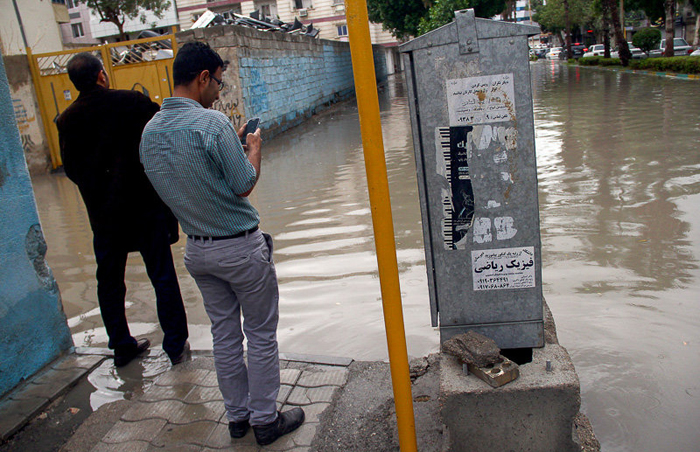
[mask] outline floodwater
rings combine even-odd
[[[544,293],[557,321],[559,340],[570,351],[581,380],[583,411],[590,417],[604,451],[662,451],[697,450],[700,440],[700,382],[700,269],[700,153],[700,82],[582,68],[544,61],[532,64],[543,252]],[[264,144],[263,174],[250,199],[261,213],[263,228],[275,237],[276,261],[280,285],[280,350],[284,352],[344,356],[364,360],[387,359],[387,351],[357,110],[353,102],[340,104]],[[391,80],[380,92],[381,115],[393,210],[408,349],[413,358],[438,350],[438,332],[430,326],[427,283],[406,91],[399,80]],[[49,249],[47,257],[57,279],[76,346],[105,346],[106,340],[96,302],[91,234],[79,192],[63,175],[34,178],[35,193]],[[156,318],[152,292],[139,255],[132,255],[127,268],[128,314],[133,335],[147,335],[156,345],[163,339]],[[184,238],[173,247],[190,326],[193,349],[211,349],[209,325],[198,290],[182,264]],[[119,384],[97,396],[96,405],[119,398]],[[103,366],[100,378],[103,386],[115,376],[113,368]]]

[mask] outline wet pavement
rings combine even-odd
[[[560,342],[569,350],[582,383],[582,410],[589,416],[605,451],[648,450],[693,450],[700,442],[700,431],[695,427],[700,416],[700,387],[695,377],[700,369],[700,264],[700,154],[696,151],[700,132],[700,82],[569,66],[542,60],[532,65],[543,253],[544,292],[557,323]],[[356,105],[349,101],[264,144],[263,174],[250,200],[261,212],[262,225],[276,240],[276,262],[280,283],[280,350],[371,360],[385,360],[387,353]],[[430,325],[427,283],[407,102],[401,82],[383,86],[380,97],[409,354],[415,358],[437,350],[438,334]],[[47,260],[55,272],[76,346],[105,347],[106,340],[96,303],[91,234],[79,193],[63,175],[33,178],[40,214],[49,249]],[[156,345],[163,339],[156,318],[153,294],[139,256],[129,257],[127,311],[133,334],[149,336]],[[198,290],[182,264],[184,239],[173,248],[190,324],[190,341],[195,350],[211,350],[209,325]],[[147,392],[158,371],[145,366],[146,383],[138,383],[101,366],[92,375],[92,410],[125,396],[131,383]]]

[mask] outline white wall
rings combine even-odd
[[[54,7],[49,0],[17,0],[17,4],[21,17],[27,40],[27,45],[31,48],[33,53],[42,53],[63,50],[60,28],[54,13]],[[7,55],[26,54],[25,47],[12,0],[0,0],[0,39],[2,43],[2,54]]]

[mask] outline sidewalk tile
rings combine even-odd
[[[188,383],[185,383],[172,386],[162,386],[152,385],[139,399],[139,401],[146,402],[152,402],[168,400],[183,400],[195,387],[195,385]]]
[[[178,384],[189,383],[200,386],[211,387],[218,387],[218,384],[215,372],[213,371],[202,369],[189,369],[180,371],[171,369],[160,376],[155,382],[156,385],[161,386],[173,386]]]
[[[68,389],[77,383],[78,380],[87,373],[87,369],[75,368],[74,369],[62,370],[55,370],[51,369],[39,377],[33,380],[31,384],[40,385],[44,387],[44,395],[52,400],[59,395],[63,393]]]
[[[280,373],[280,380],[281,384],[286,385],[293,385],[297,384],[297,381],[302,372],[298,369],[283,369]]]
[[[12,435],[18,431],[27,421],[26,415],[12,412],[7,412],[4,410],[0,410],[0,439],[4,440]]]
[[[297,385],[309,388],[313,387],[330,386],[341,386],[345,384],[347,380],[349,372],[347,368],[342,368],[344,369],[320,372],[308,371],[304,371],[297,383]]]
[[[100,442],[90,452],[146,452],[150,445],[148,442],[138,441],[132,441],[125,443],[111,444]]]
[[[8,414],[18,414],[26,416],[32,416],[49,404],[50,400],[45,397],[35,397],[16,400],[10,399],[4,404],[0,410],[0,417],[3,417]]]
[[[214,401],[218,401],[223,402],[223,397],[218,387],[205,387],[195,386],[182,400],[187,403],[204,403]]]
[[[164,419],[148,419],[137,422],[130,422],[118,421],[101,441],[111,444],[122,443],[133,441],[142,441],[149,442],[152,438],[156,436],[167,423]]]
[[[173,446],[180,445],[192,445],[203,446],[207,445],[207,440],[218,424],[212,421],[200,421],[182,425],[169,424],[158,433],[151,441],[154,446],[163,447],[169,451]]]
[[[54,366],[51,367],[56,370],[63,370],[73,368],[81,368],[89,370],[97,366],[101,361],[105,359],[104,356],[71,354],[67,356]]]
[[[298,386],[293,388],[291,393],[287,399],[286,404],[295,405],[308,405],[312,403],[306,394],[307,388],[298,387]]]
[[[319,417],[330,405],[330,403],[316,403],[302,407],[305,414],[305,424],[319,423],[320,421]]]
[[[223,402],[210,402],[199,404],[187,404],[183,402],[175,400],[167,400],[156,402],[134,402],[134,406],[127,411],[122,417],[123,421],[134,422],[156,418],[164,419],[174,424],[185,424],[205,420],[210,420],[216,422],[221,418],[221,414],[224,409]]]
[[[202,446],[193,445],[187,444],[181,445],[172,445],[167,448],[158,447],[153,445],[150,445],[146,452],[202,452]]]
[[[292,386],[285,385],[281,385],[280,388],[276,401],[282,404],[285,404],[293,388]]]

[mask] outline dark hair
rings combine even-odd
[[[178,50],[176,57],[173,64],[173,71],[174,85],[176,86],[189,84],[193,80],[204,70],[208,70],[210,74],[214,74],[219,67],[224,67],[224,62],[218,54],[208,44],[201,42],[188,42]]]
[[[69,60],[67,67],[68,74],[71,81],[78,91],[84,91],[95,87],[97,82],[99,73],[103,70],[103,65],[100,59],[88,52],[84,52],[76,55]]]

